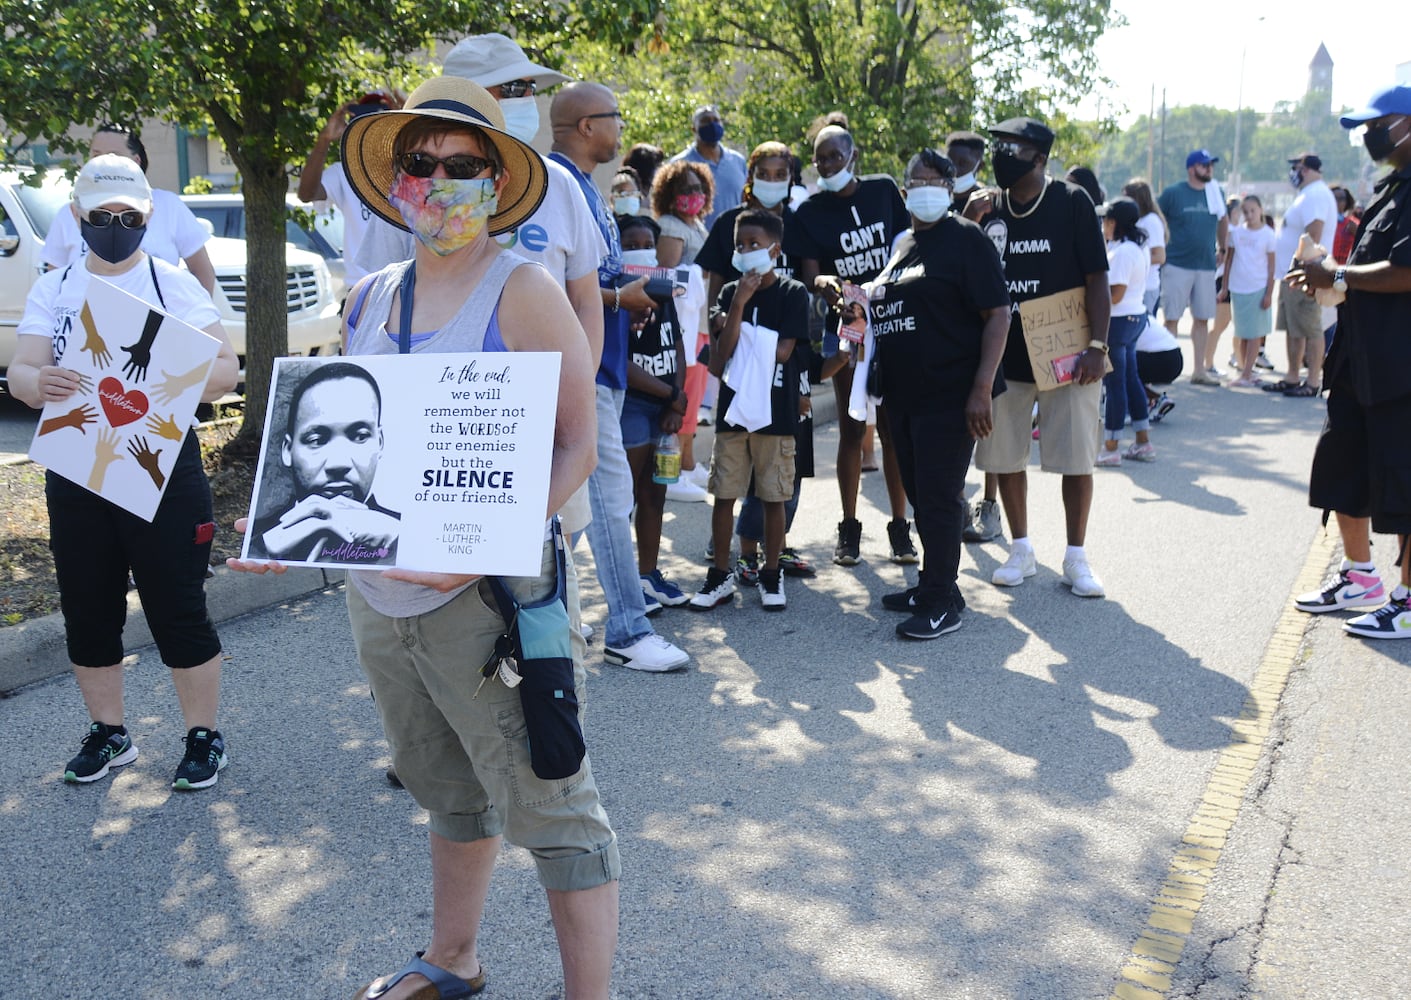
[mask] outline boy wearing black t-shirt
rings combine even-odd
[[[783,610],[786,605],[779,562],[784,534],[786,501],[792,498],[795,472],[795,429],[798,411],[798,373],[790,369],[796,341],[807,336],[808,293],[799,282],[779,276],[772,268],[781,251],[783,228],[777,215],[753,209],[737,217],[735,265],[742,276],[721,289],[718,306],[726,318],[723,328],[712,337],[711,372],[721,378],[717,427],[708,490],[716,497],[712,519],[713,561],[702,588],[690,601],[692,607],[703,611],[730,601],[736,587],[728,566],[735,500],[746,495],[753,475],[756,494],[764,505],[765,556],[757,584],[765,610]]]

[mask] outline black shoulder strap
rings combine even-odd
[[[160,304],[164,310],[167,308],[165,302],[158,280],[153,257],[149,253],[148,257],[149,267],[153,284]]]

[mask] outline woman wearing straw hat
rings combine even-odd
[[[494,675],[477,691],[479,665],[488,662],[504,626],[487,583],[472,575],[372,570],[350,572],[347,596],[352,630],[402,782],[429,815],[434,912],[430,945],[397,973],[373,981],[356,998],[439,1000],[478,994],[486,985],[475,942],[501,835],[533,853],[557,934],[568,998],[606,998],[617,933],[619,857],[586,757],[575,775],[563,780],[542,780],[532,771],[519,694]],[[593,367],[582,332],[563,292],[543,268],[499,247],[490,237],[515,227],[538,207],[547,185],[545,165],[532,148],[507,134],[498,104],[483,88],[462,78],[438,77],[415,90],[402,109],[364,116],[351,122],[343,138],[342,161],[352,187],[373,212],[417,237],[416,257],[368,276],[350,293],[345,335],[346,354],[550,351],[562,353],[548,511],[558,511],[595,463]],[[507,580],[521,605],[538,600],[556,590],[555,544],[546,540],[540,577]],[[583,689],[583,639],[571,634],[576,688]],[[570,561],[566,570],[570,617],[578,620],[577,589]],[[272,564],[234,563],[239,569],[282,569]]]

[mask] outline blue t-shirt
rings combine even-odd
[[[619,284],[623,270],[620,236],[617,224],[609,206],[590,177],[560,152],[553,152],[549,156],[568,170],[577,181],[607,245],[608,251],[598,268],[601,288],[612,288]],[[615,310],[604,306],[604,341],[601,361],[596,377],[596,383],[617,390],[625,390],[627,385],[629,316],[626,310]]]
[[[1166,263],[1189,270],[1212,271],[1216,270],[1216,248],[1217,230],[1220,217],[1209,212],[1206,191],[1193,188],[1188,182],[1183,181],[1166,187],[1159,199],[1159,206],[1167,221],[1170,233],[1166,248]]]
[[[702,219],[708,230],[723,212],[741,205],[744,185],[747,178],[747,161],[741,154],[721,145],[721,155],[718,164],[701,155],[694,144],[670,159],[674,161],[684,160],[705,165],[710,169],[714,186],[714,192],[711,212]]]

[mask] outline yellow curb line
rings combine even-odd
[[[1232,742],[1221,752],[1204,792],[1172,858],[1165,881],[1153,897],[1144,928],[1133,945],[1110,1000],[1158,1000],[1172,988],[1171,979],[1215,871],[1229,831],[1236,820],[1274,720],[1274,716],[1312,617],[1295,609],[1292,596],[1317,589],[1325,578],[1340,541],[1332,530],[1318,532],[1288,602],[1276,625],[1237,721],[1232,724]]]

